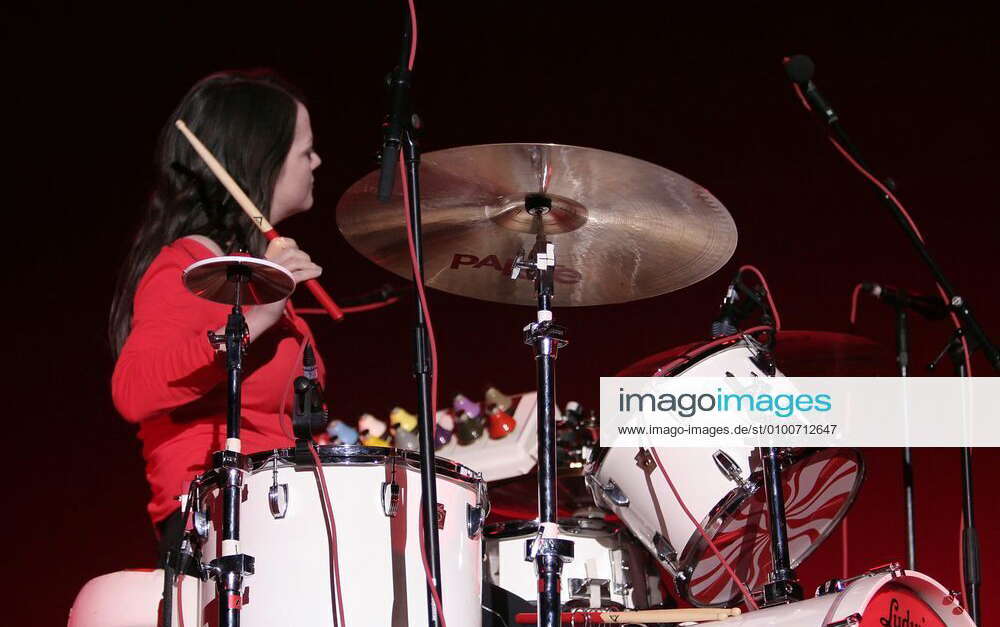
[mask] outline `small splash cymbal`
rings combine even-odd
[[[241,305],[256,305],[276,302],[288,297],[294,291],[295,282],[290,272],[282,266],[267,260],[248,256],[224,256],[205,259],[194,263],[185,269],[183,276],[184,283],[188,290],[200,297],[214,302],[232,305],[236,303],[238,294]]]

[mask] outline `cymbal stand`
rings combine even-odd
[[[228,317],[224,335],[209,332],[208,339],[217,348],[225,345],[227,358],[227,436],[224,450],[213,453],[214,472],[222,479],[223,508],[222,513],[222,543],[220,556],[205,567],[204,572],[216,579],[220,627],[239,627],[242,604],[244,576],[254,574],[254,557],[239,552],[240,507],[243,476],[247,469],[247,458],[241,454],[240,432],[242,369],[247,337],[247,326],[241,307],[243,287],[235,290],[235,303]],[[238,283],[249,283],[252,269],[242,264],[232,264],[227,271],[228,281]]]
[[[546,240],[541,217],[551,209],[551,199],[541,194],[531,194],[525,198],[525,210],[534,217],[536,244],[526,260],[523,251],[519,252],[512,266],[511,278],[516,280],[521,270],[528,271],[534,280],[538,304],[536,321],[524,327],[524,342],[534,348],[537,375],[538,483],[539,524],[537,537],[526,542],[525,560],[535,562],[538,585],[537,627],[558,627],[562,624],[560,584],[563,563],[573,559],[573,541],[558,538],[556,481],[557,477],[556,456],[555,392],[554,365],[558,350],[567,344],[564,328],[555,324],[551,307],[554,291],[555,245]]]

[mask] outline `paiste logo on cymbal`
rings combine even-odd
[[[494,254],[490,254],[483,257],[466,253],[454,253],[449,269],[463,271],[490,268],[506,276],[510,275],[513,264],[513,258],[509,258],[501,264],[500,258]],[[576,284],[582,280],[582,274],[575,269],[561,266],[557,263],[553,275],[554,282],[565,284]],[[528,272],[523,272],[519,275],[519,279],[532,280]]]

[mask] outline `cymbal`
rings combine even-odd
[[[518,250],[532,250],[539,227],[554,245],[556,262],[554,306],[597,305],[632,301],[678,290],[710,276],[728,261],[735,249],[738,234],[731,216],[719,201],[701,186],[667,169],[638,159],[601,150],[553,144],[496,144],[454,148],[423,154],[420,175],[423,243],[426,285],[446,292],[494,302],[531,305],[536,301],[533,283],[522,273],[518,280],[509,279],[509,269]],[[373,262],[409,280],[411,274],[400,184],[389,202],[382,204],[375,198],[379,172],[372,172],[350,187],[337,205],[338,226],[350,244]],[[552,201],[552,209],[537,220],[524,209],[525,195],[543,194]]]
[[[868,338],[851,334],[811,330],[791,330],[778,332],[775,348],[775,364],[786,376],[895,376],[895,355],[891,349]]]
[[[775,363],[780,371],[787,376],[894,376],[894,354],[890,349],[865,337],[843,333],[807,330],[784,330],[777,333],[774,348]],[[663,366],[691,350],[708,342],[703,341],[684,344],[650,356],[631,364],[615,376],[652,376]]]
[[[185,269],[183,276],[184,283],[188,290],[200,297],[211,301],[230,305],[235,304],[238,291],[240,289],[240,304],[245,305],[255,305],[276,302],[288,297],[294,290],[295,282],[290,272],[283,267],[268,260],[245,256],[223,256],[205,259],[194,263]],[[230,280],[230,272],[245,272],[247,277],[244,281]]]

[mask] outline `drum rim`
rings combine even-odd
[[[388,447],[370,447],[359,445],[321,445],[315,448],[323,466],[382,466],[391,461],[397,461],[412,469],[419,470],[421,457],[418,451]],[[274,460],[278,459],[278,467],[294,467],[294,448],[278,448],[248,455],[251,474],[264,471],[270,471]],[[436,474],[473,485],[483,484],[482,474],[459,463],[443,457],[435,457]]]
[[[805,551],[790,563],[791,568],[796,568],[812,554],[835,530],[854,504],[866,477],[866,468],[863,455],[860,449],[851,447],[810,447],[795,449],[795,454],[785,457],[781,466],[781,472],[819,452],[832,449],[843,451],[853,456],[858,466],[857,477],[838,520],[809,545]],[[739,590],[730,599],[713,604],[707,604],[693,598],[689,586],[695,566],[692,562],[695,557],[702,554],[707,547],[707,543],[696,530],[688,540],[676,561],[679,570],[675,577],[675,583],[679,592],[684,598],[697,607],[715,607],[732,603],[740,598]],[[723,521],[728,519],[743,503],[746,498],[750,497],[763,487],[763,470],[756,470],[747,480],[747,488],[737,487],[728,494],[700,521],[707,534],[714,537]]]
[[[707,358],[728,350],[733,350],[742,347],[749,349],[745,340],[740,337],[734,339],[730,342],[724,343],[711,347],[691,361],[677,366],[660,376],[670,377],[677,376]],[[609,447],[598,447],[594,448],[590,459],[584,465],[584,475],[594,475],[598,473],[602,464],[610,451]]]
[[[591,533],[613,535],[622,531],[625,526],[600,519],[584,519],[572,518],[561,518],[557,521],[561,531],[565,531],[567,535],[586,536]],[[484,538],[497,540],[529,536],[537,533],[538,521],[533,519],[522,519],[492,523],[485,526],[483,532]]]

